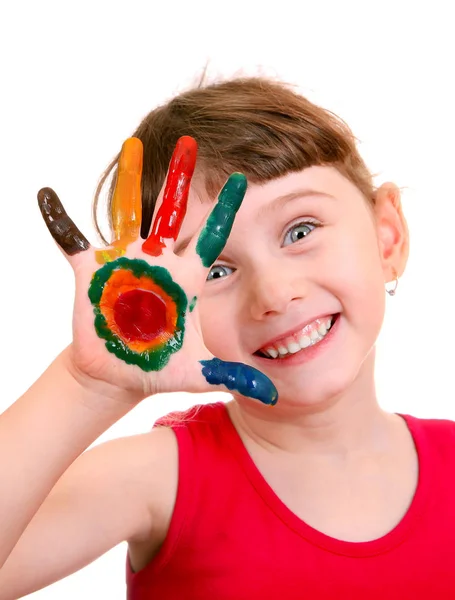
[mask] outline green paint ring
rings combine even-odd
[[[106,349],[128,364],[136,365],[146,372],[161,370],[166,366],[172,354],[181,349],[183,343],[185,327],[185,315],[188,303],[185,292],[172,278],[168,270],[162,267],[149,265],[145,260],[121,257],[106,264],[94,273],[88,291],[88,295],[93,307],[95,316],[94,325],[98,336],[106,341]],[[124,341],[109,328],[107,322],[100,309],[99,305],[105,285],[109,280],[113,272],[120,269],[130,270],[136,277],[146,276],[150,278],[166,292],[175,302],[177,311],[177,320],[173,336],[162,345],[139,353],[129,348]]]

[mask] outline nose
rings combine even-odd
[[[295,284],[297,278],[280,264],[274,268],[270,264],[265,268],[258,270],[248,278],[247,306],[253,319],[258,320],[262,320],[272,316],[286,313],[290,304],[294,301],[299,299],[301,295],[297,292]]]

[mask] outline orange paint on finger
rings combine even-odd
[[[130,138],[124,142],[118,165],[117,181],[112,202],[112,221],[114,233],[114,242],[123,242],[127,245],[139,237],[140,231],[142,211],[141,194],[141,181],[143,161],[143,149],[142,142],[137,138]]]
[[[96,252],[96,260],[100,265],[116,259],[124,254],[128,245],[138,239],[140,232],[142,213],[141,181],[143,162],[143,146],[141,140],[133,137],[126,140],[123,145],[118,164],[117,175],[117,180],[113,196],[111,209],[114,238],[110,248],[103,249]]]

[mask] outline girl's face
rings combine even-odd
[[[250,184],[224,251],[210,271],[205,287],[197,303],[205,342],[209,350],[221,359],[246,363],[259,369],[270,377],[278,389],[281,405],[314,405],[339,395],[357,378],[375,343],[382,324],[385,306],[385,278],[374,212],[356,187],[332,167],[312,167],[262,185]],[[192,235],[210,208],[193,189],[190,195],[187,214],[176,246]],[[324,336],[324,327],[333,317],[332,326]]]

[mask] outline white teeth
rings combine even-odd
[[[303,336],[299,339],[299,343],[302,349],[303,349],[311,345],[311,340],[309,336]]]
[[[318,333],[323,336],[327,331],[328,328],[327,327],[325,323],[322,323],[318,328]]]
[[[325,323],[321,323],[316,329],[313,329],[309,335],[302,335],[297,342],[291,338],[286,345],[282,343],[275,347],[268,347],[261,352],[272,359],[281,358],[289,354],[293,354],[299,352],[299,351],[317,343],[324,338],[324,337],[330,329],[333,321],[333,317],[329,317]]]
[[[277,358],[278,356],[278,351],[273,348],[267,348],[266,351],[272,358]]]
[[[301,348],[300,345],[296,342],[290,342],[287,347],[290,353],[292,354],[297,352],[302,349]]]

